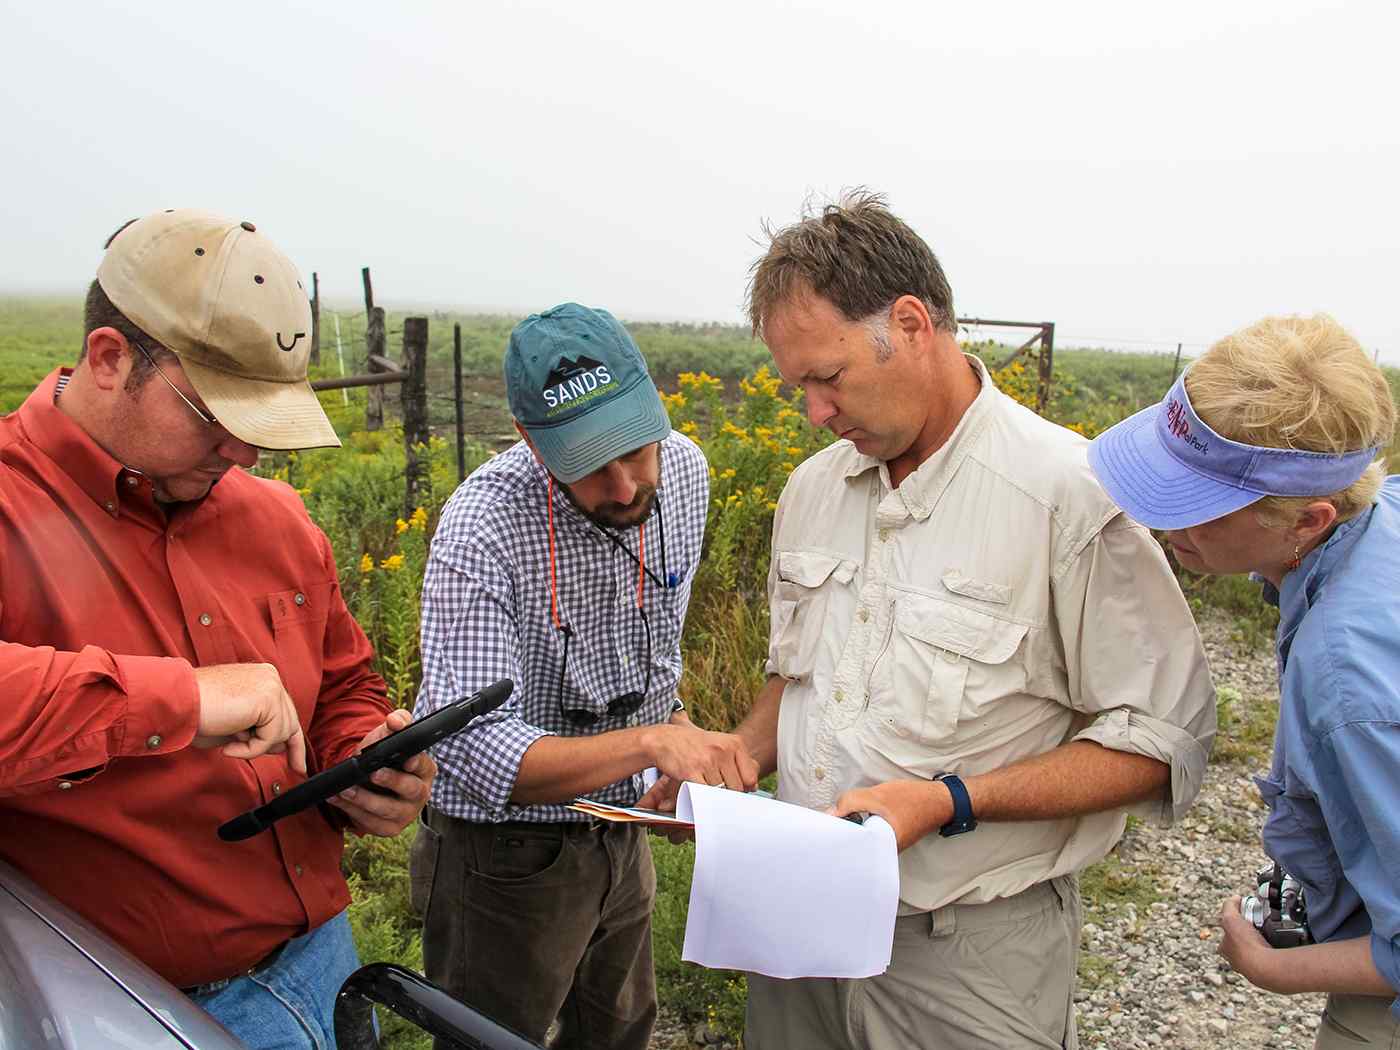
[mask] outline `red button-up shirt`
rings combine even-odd
[[[343,834],[313,808],[241,843],[225,843],[216,836],[217,825],[301,781],[282,754],[241,761],[189,746],[197,726],[197,694],[192,667],[243,662],[273,663],[297,705],[313,771],[347,757],[388,712],[383,681],[370,670],[371,647],[342,600],[330,544],[290,487],[231,469],[203,500],[166,510],[154,502],[149,480],[116,462],[55,406],[56,369],[15,413],[0,419],[0,854],[179,987],[201,984],[246,970],[282,942],[336,916],[350,901],[340,869]]]

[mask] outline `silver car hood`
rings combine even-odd
[[[57,902],[9,865],[0,861],[0,1050],[197,1050],[247,1050],[241,1043],[164,979],[116,945],[90,923]]]

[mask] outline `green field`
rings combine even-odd
[[[709,728],[728,728],[741,719],[759,683],[769,623],[763,595],[773,503],[793,466],[830,439],[806,424],[799,397],[762,370],[768,359],[764,347],[736,326],[630,325],[665,395],[675,425],[699,439],[714,470],[705,557],[697,574],[684,641],[687,699],[695,721]],[[432,493],[419,514],[403,522],[402,435],[391,425],[375,433],[363,432],[365,391],[325,392],[320,397],[345,441],[345,449],[265,456],[258,470],[292,483],[334,544],[345,597],[376,647],[377,664],[396,703],[411,707],[418,681],[418,597],[427,546],[441,505],[456,483],[453,425],[452,330],[462,324],[468,410],[469,470],[512,436],[500,375],[500,359],[514,318],[433,313],[429,317]],[[680,961],[693,850],[653,838],[659,881],[655,934],[658,981],[664,1007],[690,1022],[704,1021],[733,1038],[741,1028],[745,989],[740,975],[700,969]],[[1054,393],[1046,415],[1090,435],[1159,399],[1172,383],[1171,356],[1068,349],[1056,351]],[[408,902],[406,863],[412,828],[397,840],[353,839],[345,860],[354,893],[352,917],[362,956],[421,968],[421,945]],[[12,410],[54,366],[75,361],[82,337],[79,300],[0,299],[0,412]],[[1224,609],[1248,642],[1267,639],[1277,615],[1257,601],[1251,586],[1237,578],[1184,578],[1191,605]],[[364,372],[364,316],[340,317],[346,372]],[[1106,893],[1131,894],[1109,860],[1086,876],[1085,885]],[[1022,400],[1033,395],[1032,374],[1014,365],[996,374],[997,383]],[[325,316],[319,377],[339,374],[332,319]],[[1268,726],[1231,711],[1242,747],[1267,738]],[[403,1050],[428,1043],[392,1019],[385,1044]],[[390,357],[398,355],[403,313],[388,315]],[[994,362],[1004,359],[1006,348],[983,344],[973,348]],[[1400,371],[1386,370],[1399,399]],[[387,404],[397,405],[397,389],[390,386]]]

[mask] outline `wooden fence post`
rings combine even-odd
[[[311,301],[312,325],[310,363],[314,365],[320,365],[320,311],[319,280],[318,273],[312,272],[313,286]]]
[[[385,357],[387,348],[385,320],[383,310],[374,306],[370,267],[362,267],[362,273],[366,318],[366,338],[367,370],[371,373],[384,371],[375,361],[375,357]],[[383,391],[381,386],[370,386],[367,390],[366,429],[372,431],[380,429],[383,424]]]
[[[1043,415],[1049,400],[1053,371],[1054,322],[1044,322],[1042,326],[1042,343],[1038,363],[1037,402],[1037,413]]]
[[[455,323],[454,328],[454,374],[456,441],[456,447],[459,484],[466,479],[465,438],[465,412],[463,386],[461,331],[460,323]]]
[[[385,370],[377,361],[385,356],[387,343],[385,313],[383,307],[374,307],[369,310],[367,319],[366,340],[368,359],[368,372],[373,373],[380,373]],[[367,387],[366,429],[372,431],[381,430],[383,423],[383,406],[384,394],[382,384]]]
[[[407,375],[400,385],[405,454],[405,519],[409,518],[417,507],[425,505],[431,491],[430,463],[427,445],[430,438],[426,384],[426,367],[428,332],[428,319],[424,317],[405,317],[403,331],[403,368]]]

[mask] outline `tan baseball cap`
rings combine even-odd
[[[130,321],[179,357],[186,375],[213,415],[233,436],[261,448],[281,450],[340,446],[340,441],[306,379],[311,346],[311,313],[307,295],[293,263],[252,224],[196,210],[176,208],[133,221],[111,239],[97,272],[97,280],[109,299]]]

